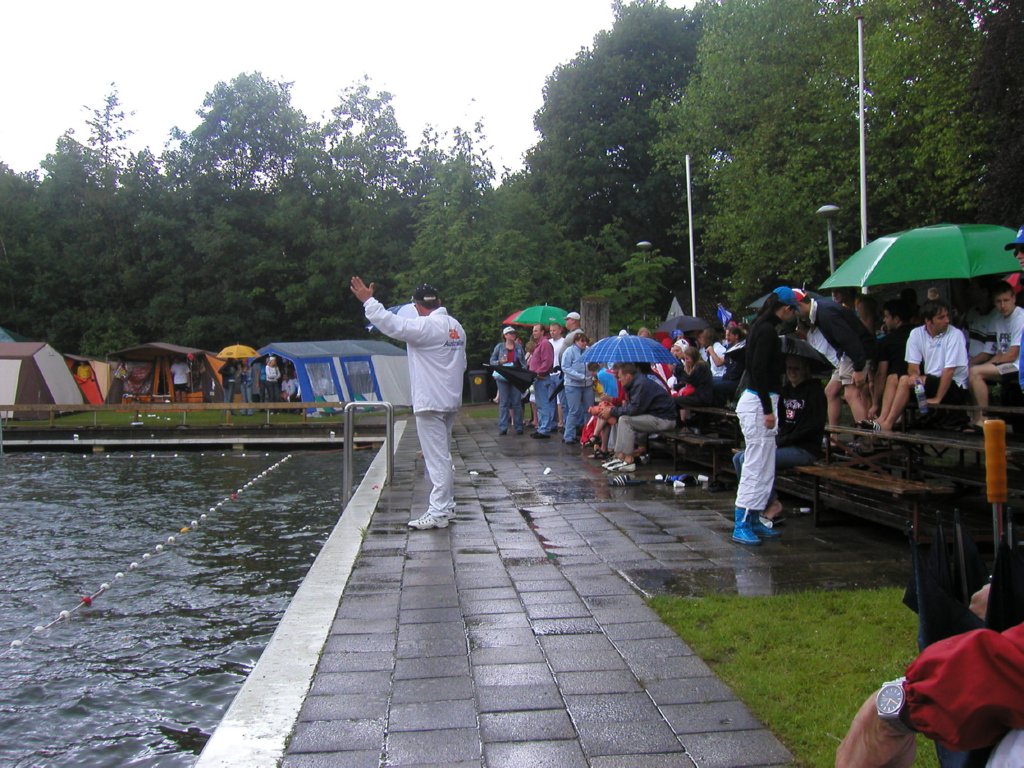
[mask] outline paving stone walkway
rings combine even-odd
[[[405,522],[424,511],[429,490],[411,423],[398,447],[394,484],[384,489],[282,764],[287,768],[375,766],[601,767],[688,766],[788,766],[792,756],[693,652],[647,607],[645,596],[662,590],[692,595],[721,590],[760,594],[790,588],[899,583],[905,549],[882,533],[814,529],[808,519],[792,520],[782,543],[747,550],[729,542],[732,496],[691,489],[680,493],[661,483],[614,489],[597,466],[560,441],[497,435],[492,422],[463,414],[455,427],[457,519],[445,530],[409,531]],[[642,469],[637,477],[650,480],[664,466]]]

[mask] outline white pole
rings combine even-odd
[[[859,99],[860,149],[860,187],[861,209],[861,247],[866,246],[868,241],[867,204],[866,147],[865,102],[864,31],[864,16],[857,16],[858,34]]]
[[[686,173],[687,197],[690,262],[691,296],[691,315],[697,317],[696,298],[695,273],[695,253],[693,223],[690,155],[685,155]]]

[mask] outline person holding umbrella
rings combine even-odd
[[[493,375],[497,385],[499,400],[499,414],[498,423],[499,435],[507,435],[510,412],[511,410],[513,427],[517,435],[523,435],[523,411],[522,398],[518,388],[499,372],[495,371]],[[506,326],[502,332],[502,340],[495,345],[490,358],[490,365],[496,367],[523,367],[525,363],[525,351],[514,327]]]
[[[773,291],[762,305],[748,335],[745,350],[749,386],[741,395],[735,408],[745,442],[745,462],[736,495],[732,541],[748,546],[759,545],[762,538],[772,538],[781,535],[760,522],[759,516],[766,509],[775,477],[775,458],[779,393],[784,364],[781,342],[778,333],[779,325],[796,317],[799,302],[794,289],[783,285]]]

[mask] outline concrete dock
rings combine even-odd
[[[646,596],[665,592],[696,596],[712,593],[770,594],[785,590],[888,586],[905,583],[908,565],[905,540],[890,530],[854,525],[815,529],[809,517],[790,517],[781,541],[750,549],[730,542],[733,494],[677,489],[658,483],[610,488],[607,474],[579,448],[523,436],[498,436],[492,420],[474,418],[471,410],[462,413],[455,427],[456,518],[446,530],[410,531],[405,522],[424,511],[429,490],[412,420],[397,428],[394,483],[384,486],[384,458],[378,455],[258,664],[201,756],[197,766],[283,766],[290,768],[368,766],[597,766],[603,768],[657,766],[779,766],[791,764],[791,754],[646,604]],[[640,468],[635,477],[646,481],[672,469],[665,460]]]

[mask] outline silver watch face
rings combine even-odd
[[[877,696],[876,703],[877,710],[880,715],[897,715],[902,708],[904,700],[904,693],[902,683],[889,683],[884,685]]]

